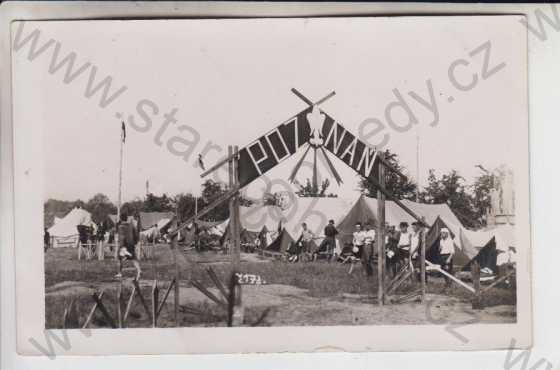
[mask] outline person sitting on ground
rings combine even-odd
[[[302,223],[302,230],[300,238],[301,240],[301,246],[302,246],[301,250],[304,255],[309,259],[311,255],[312,251],[311,248],[312,242],[315,237],[314,233],[308,228],[306,222]]]
[[[450,234],[449,230],[446,228],[442,228],[440,232],[439,244],[438,248],[439,254],[438,260],[440,265],[442,269],[451,275],[453,275],[453,257],[455,252],[454,241]],[[444,275],[446,288],[451,287],[451,279]]]
[[[124,261],[131,260],[136,270],[136,275],[135,280],[140,280],[141,271],[140,264],[136,256],[136,252],[135,247],[138,240],[137,235],[134,229],[134,225],[128,222],[128,217],[125,212],[120,214],[120,221],[117,227],[119,248],[118,254],[119,262],[119,271],[115,277],[118,278],[122,278],[123,267]]]
[[[293,242],[290,243],[290,245],[286,251],[287,257],[288,262],[289,262],[293,263],[298,261],[301,249],[301,236],[297,241]]]
[[[339,233],[334,224],[334,220],[330,219],[328,223],[324,230],[325,237],[318,248],[313,255],[313,259],[316,260],[319,253],[325,253],[327,256],[327,261],[330,262],[331,257],[336,246],[336,237]]]

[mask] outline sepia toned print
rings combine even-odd
[[[43,328],[92,330],[101,329],[221,328],[298,327],[443,326],[455,345],[483,346],[457,327],[512,328],[526,320],[529,245],[528,224],[526,46],[523,28],[514,39],[515,17],[414,17],[407,20],[392,18],[88,21],[79,32],[69,33],[69,22],[15,22],[13,28],[15,120],[35,123],[39,154],[40,192],[33,204],[42,206]],[[26,132],[21,125],[15,140],[25,140]],[[38,108],[25,109],[24,96]],[[511,337],[503,333],[502,342],[509,344]],[[44,81],[34,90],[32,81]]]

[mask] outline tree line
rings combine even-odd
[[[472,228],[479,228],[486,225],[486,213],[490,206],[490,199],[489,195],[493,185],[492,175],[483,172],[470,184],[455,170],[438,175],[432,168],[429,172],[427,186],[421,189],[409,178],[404,178],[391,171],[387,171],[386,188],[399,199],[417,200],[422,203],[435,204],[446,203],[465,226]],[[181,193],[174,196],[163,194],[159,196],[151,193],[147,194],[143,199],[139,198],[123,203],[121,210],[129,215],[137,215],[141,212],[171,212],[177,214],[180,222],[195,214],[195,200],[200,211],[229,190],[226,185],[209,179],[202,184],[201,196],[197,198],[191,193]],[[94,221],[98,223],[107,218],[109,214],[117,214],[117,208],[106,195],[99,193],[87,201],[65,201],[53,199],[47,200],[44,205],[45,226],[52,226],[55,216],[62,217],[75,207],[80,206],[90,212]],[[324,180],[317,186],[313,186],[308,179],[304,185],[296,184],[299,188],[295,193],[301,197],[336,197],[336,194],[326,192],[330,185],[328,179]],[[209,221],[219,221],[229,218],[228,202],[224,202],[202,218]],[[365,195],[374,198],[378,195],[376,186],[367,179],[361,177],[357,189]],[[406,169],[400,163],[397,155],[386,150],[385,159],[395,168],[406,175]],[[281,194],[263,194],[262,204],[273,205],[280,201]],[[242,206],[250,206],[254,201],[242,196],[241,201]]]
[[[470,183],[455,169],[438,175],[434,169],[430,169],[427,180],[428,185],[420,190],[417,184],[408,178],[404,178],[391,171],[387,171],[386,188],[399,199],[417,200],[421,203],[434,204],[446,203],[464,225],[470,228],[478,228],[486,226],[486,213],[490,206],[490,192],[493,186],[493,176],[487,172],[483,172]],[[362,178],[359,183],[359,188],[361,192],[370,197],[377,197],[377,187],[367,179]],[[402,173],[406,174],[406,168],[400,164],[398,155],[385,150],[385,158],[389,163]]]

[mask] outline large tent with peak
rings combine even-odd
[[[354,204],[343,219],[336,225],[344,242],[349,242],[355,229],[355,225],[358,221],[362,223],[371,222],[373,226],[377,226],[378,222],[378,204],[377,199],[366,197],[362,195]],[[447,204],[424,204],[403,200],[403,203],[420,217],[423,217],[428,225],[433,225],[438,218],[442,220],[447,224],[461,226],[459,219],[455,216]],[[393,226],[398,226],[400,222],[407,222],[410,224],[416,220],[396,204],[395,202],[386,200],[385,205],[385,216],[386,224]]]
[[[54,224],[48,231],[52,239],[52,245],[54,248],[63,247],[76,247],[79,237],[77,225],[92,226],[92,221],[91,214],[83,208],[74,208],[65,216]]]
[[[320,244],[320,238],[323,234],[323,230],[330,219],[334,220],[336,224],[340,223],[347,215],[358,200],[359,196],[353,198],[323,197],[297,197],[293,198],[289,205],[283,208],[272,205],[261,205],[257,204],[250,207],[241,207],[240,211],[241,229],[256,233],[263,232],[274,235],[273,242],[282,235],[281,231],[285,230],[291,240],[297,240],[301,233],[302,227],[302,223],[306,223],[309,229],[319,238],[315,243]],[[287,240],[287,236],[283,237]]]
[[[451,238],[454,240],[455,252],[453,259],[454,264],[462,267],[468,263],[473,258],[477,255],[478,251],[467,236],[466,236],[464,227],[444,221],[439,216],[432,225],[426,235],[426,259],[433,263],[439,263],[438,258],[439,251],[437,249],[438,242],[442,229],[446,228],[449,230]]]
[[[174,213],[170,212],[139,212],[139,226],[140,230],[147,230],[156,227],[160,229],[166,226],[174,217]]]

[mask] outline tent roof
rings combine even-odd
[[[140,229],[144,230],[152,227],[158,225],[161,220],[165,219],[169,220],[173,218],[174,214],[171,212],[140,212],[139,215]]]
[[[288,232],[284,229],[272,243],[265,248],[266,250],[270,251],[279,252],[283,253],[287,251],[290,246],[294,241],[289,232]]]
[[[514,226],[507,224],[509,225],[499,225],[494,228],[485,230],[487,233],[495,236],[496,240],[496,248],[499,250],[506,251],[510,247],[516,247],[515,236],[515,230]]]
[[[424,217],[427,224],[432,225],[439,216],[447,224],[462,225],[458,218],[454,214],[447,204],[426,204],[418,203],[408,200],[402,200],[401,202],[419,216]],[[415,221],[415,219],[394,202],[387,200],[385,203],[385,215],[386,223],[397,226],[401,222],[408,222],[409,224]],[[377,199],[363,196],[363,199],[375,216],[375,221],[377,221]]]
[[[50,235],[56,237],[67,237],[79,234],[78,233],[77,228],[78,225],[84,225],[88,226],[92,223],[91,218],[91,214],[83,208],[74,208],[63,218],[50,228],[49,227],[48,231]]]
[[[284,228],[293,236],[297,235],[301,230],[301,223],[306,222],[309,228],[316,234],[321,234],[329,219],[335,220],[335,225],[344,219],[358,198],[358,195],[354,198],[323,197],[321,198],[304,198],[298,197],[289,207],[285,209],[275,206],[254,205],[250,207],[241,207],[241,219],[242,227],[251,231],[260,232],[265,226],[268,231],[278,230],[280,225]]]

